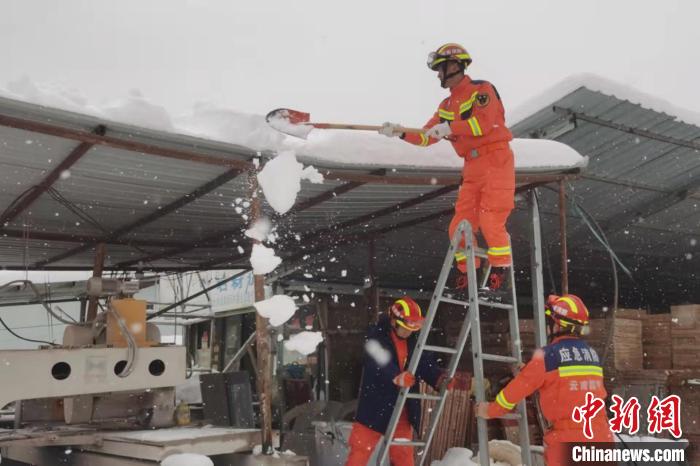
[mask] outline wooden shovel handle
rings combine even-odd
[[[319,129],[337,129],[356,130],[373,131],[377,131],[383,126],[375,125],[343,124],[328,123],[307,123],[307,124]],[[419,134],[424,133],[425,130],[421,128],[414,128],[400,127],[396,129],[406,133]]]

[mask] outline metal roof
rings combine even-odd
[[[5,209],[26,190],[36,198],[22,205],[1,231],[0,258],[3,267],[25,269],[91,269],[97,241],[107,242],[106,269],[183,270],[247,266],[246,209],[235,211],[251,196],[246,174],[258,153],[240,146],[140,128],[0,98],[0,205]],[[582,86],[514,125],[515,137],[547,138],[566,143],[591,160],[583,177],[569,182],[569,194],[603,226],[614,249],[634,273],[638,287],[623,282],[623,302],[631,303],[660,289],[666,302],[698,301],[698,231],[699,127],[676,121],[674,117]],[[313,163],[327,178],[321,186],[304,182],[294,208],[286,216],[278,216],[265,204],[263,213],[275,219],[280,238],[274,247],[285,261],[275,275],[289,280],[361,285],[368,272],[368,242],[375,242],[376,274],[382,287],[429,289],[440,266],[447,243],[446,227],[450,218],[459,178],[448,170],[375,170]],[[572,292],[582,283],[606,296],[610,294],[609,257],[570,208],[569,233]],[[558,276],[559,232],[557,193],[539,188],[547,275]],[[527,242],[527,213],[521,199],[509,221],[517,264],[529,265]],[[566,177],[563,173],[519,174],[519,186],[533,186]],[[65,171],[55,168],[68,161],[73,163]]]
[[[253,158],[272,156],[240,146],[102,121],[97,118],[0,98],[0,205],[4,210],[0,216],[0,265],[12,269],[92,269],[97,242],[107,243],[106,269],[188,270],[195,268],[229,268],[232,264],[246,266],[250,240],[242,234],[247,229],[251,188],[247,174],[255,168]],[[289,258],[314,244],[321,229],[329,242],[344,235],[361,233],[368,229],[390,228],[393,224],[451,209],[460,176],[452,170],[380,169],[373,167],[353,168],[329,162],[327,166],[313,163],[326,176],[323,184],[304,183],[294,208],[286,216],[277,216],[267,204],[263,205],[264,214],[275,219],[280,236],[279,253]],[[559,172],[519,174],[519,184],[547,181],[564,176]],[[304,245],[297,244],[296,237],[302,238]]]
[[[516,137],[543,137],[566,143],[590,159],[585,173],[570,184],[568,192],[602,227],[612,247],[632,272],[637,285],[626,279],[623,283],[623,300],[631,304],[650,303],[656,307],[683,302],[700,302],[700,251],[697,242],[700,237],[700,127],[680,121],[641,102],[631,102],[582,86],[517,123],[512,128]],[[600,253],[603,248],[590,232],[573,209],[569,209],[569,236],[571,279],[571,289],[596,283],[601,293],[610,294],[610,265]],[[542,190],[543,233],[546,237],[555,235],[558,230],[556,192]],[[552,247],[551,254],[558,258],[558,252]]]

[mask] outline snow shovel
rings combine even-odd
[[[340,124],[336,123],[316,123],[310,122],[310,114],[290,109],[281,108],[270,111],[266,116],[266,121],[275,129],[286,134],[306,139],[310,131],[315,128],[320,129],[340,129],[349,130],[378,131],[382,126],[375,125]],[[406,133],[422,134],[425,129],[400,127],[399,129]]]

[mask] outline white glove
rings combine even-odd
[[[425,132],[425,136],[436,139],[441,139],[448,136],[452,134],[451,128],[447,122],[443,122],[434,126]]]
[[[388,137],[395,137],[400,136],[403,132],[400,125],[388,122],[385,122],[378,131],[378,133]]]

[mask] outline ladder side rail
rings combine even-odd
[[[475,255],[472,230],[471,226],[465,220],[461,223],[467,223],[467,227],[465,233],[465,253],[468,263],[467,271],[468,279],[468,289],[471,325],[470,331],[471,335],[473,361],[474,369],[474,391],[477,402],[485,402],[485,389],[483,367],[483,361],[481,357],[482,348],[479,305],[477,289],[478,285],[478,280],[476,275],[475,260]],[[484,418],[477,418],[477,423],[479,450],[479,461],[481,465],[489,465],[488,437],[487,422]]]
[[[511,296],[513,308],[509,315],[510,337],[512,356],[516,359],[518,364],[522,363],[522,344],[519,326],[519,316],[517,310],[517,294],[515,284],[515,272],[514,261],[512,258],[512,262],[510,269]],[[531,457],[530,448],[529,428],[528,424],[526,400],[521,400],[517,406],[517,411],[521,417],[518,422],[522,464],[525,466],[530,466],[532,461]]]

